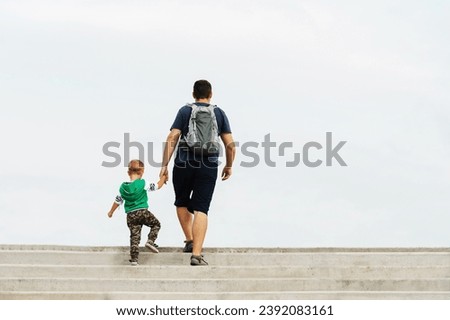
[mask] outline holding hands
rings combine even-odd
[[[165,184],[167,184],[168,178],[168,173],[165,175],[160,173],[159,180],[157,184],[158,185],[158,189],[159,189]],[[166,166],[166,170],[167,172],[167,168]],[[161,170],[162,172],[162,169]]]
[[[165,184],[166,182],[167,184],[167,182],[169,178],[168,167],[166,166],[165,166],[161,167],[161,168],[159,176],[161,182],[161,179],[163,179]]]

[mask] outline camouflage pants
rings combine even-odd
[[[149,210],[145,209],[140,209],[131,212],[127,214],[127,224],[130,230],[130,251],[131,261],[138,261],[139,251],[139,247],[141,236],[141,230],[143,225],[150,227],[150,231],[148,235],[148,240],[154,242],[158,235],[160,228],[160,222]]]

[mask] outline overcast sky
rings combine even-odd
[[[449,23],[450,5],[447,1],[157,1],[59,1],[47,0],[33,1],[1,0],[0,5],[0,133],[2,144],[0,163],[0,244],[129,245],[129,233],[122,208],[111,220],[106,215],[122,182],[128,179],[123,163],[125,134],[143,145],[154,161],[160,161],[162,144],[179,108],[191,100],[193,81],[204,78],[212,82],[214,94],[213,99],[229,116],[235,140],[241,144],[255,141],[260,146],[249,149],[260,157],[259,164],[249,169],[241,164],[253,161],[239,149],[232,178],[225,182],[218,181],[211,209],[206,246],[320,247],[325,246],[449,246],[450,206],[450,60]],[[170,182],[163,190],[150,194],[150,209],[162,221],[159,246],[181,246],[184,239],[175,214],[173,186]],[[293,168],[285,165],[309,142],[319,142],[324,149],[309,151],[310,161],[323,160],[323,164],[313,169],[302,162]],[[326,165],[326,132],[333,132],[333,148],[341,141],[347,141],[338,153],[348,166],[342,166],[334,159],[331,167]],[[122,147],[113,150],[122,157],[121,166],[106,169],[101,163],[114,160],[103,153],[104,143],[118,141]],[[266,164],[261,143],[267,134],[278,147],[270,148],[270,160],[277,164],[273,168]],[[156,180],[160,169],[147,165],[146,178]],[[290,141],[293,147],[279,156],[278,145]],[[131,148],[132,157],[137,157],[137,148]]]

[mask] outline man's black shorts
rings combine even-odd
[[[191,163],[187,161],[182,163],[175,164],[173,170],[173,182],[175,193],[175,206],[180,207],[187,207],[190,212],[199,211],[208,214],[209,209],[213,194],[217,178],[218,169],[216,164],[210,163],[206,164],[201,162],[197,162]]]

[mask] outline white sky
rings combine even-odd
[[[101,153],[103,144],[109,141],[123,142],[123,133],[130,133],[131,139],[142,143],[155,142],[154,159],[159,162],[162,144],[179,107],[191,100],[192,83],[203,77],[213,82],[214,101],[225,110],[230,119],[235,139],[241,143],[249,141],[261,142],[268,132],[274,142],[293,142],[295,149],[280,158],[273,149],[271,158],[277,162],[277,168],[268,168],[263,161],[256,168],[243,168],[238,164],[249,159],[238,153],[233,177],[227,182],[218,181],[211,211],[206,246],[449,246],[448,228],[450,224],[450,110],[450,61],[449,22],[450,4],[446,1],[204,1],[50,1],[23,1],[1,0],[0,5],[0,133],[3,151],[0,160],[0,243],[98,245],[128,245],[128,231],[123,210],[110,220],[106,215],[121,182],[127,179],[125,167],[103,168],[100,163],[112,160]],[[339,153],[349,166],[286,168],[284,163],[308,141],[317,141],[325,146],[325,134],[332,131],[334,141],[348,141]],[[165,189],[150,195],[150,209],[160,219],[162,226],[158,242],[162,246],[180,246],[184,240],[175,214],[173,189],[170,183]],[[156,179],[160,169],[148,167],[147,178]],[[312,157],[324,160],[324,149],[310,153]]]

